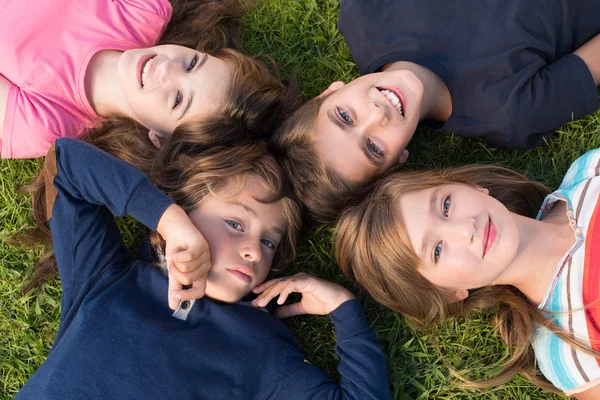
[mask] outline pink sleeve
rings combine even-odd
[[[165,0],[113,0],[128,6],[133,6],[145,10],[149,11],[157,15],[164,20],[169,21],[172,15],[172,7],[169,1]]]
[[[56,138],[63,136],[69,136],[73,137],[79,134],[83,126],[82,121],[72,121],[77,119],[64,110],[58,109],[51,103],[19,89],[16,85],[12,85],[8,93],[1,153],[2,158],[32,158],[44,156]],[[67,135],[61,135],[61,132],[73,132]]]

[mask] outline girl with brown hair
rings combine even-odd
[[[558,190],[552,193],[542,184],[531,181],[511,170],[489,166],[469,166],[447,170],[393,173],[380,180],[363,201],[347,209],[338,220],[334,254],[343,271],[357,280],[377,301],[403,314],[419,325],[426,326],[451,316],[467,316],[475,310],[496,311],[499,332],[509,347],[510,357],[499,376],[485,382],[471,382],[476,386],[501,384],[520,372],[542,387],[586,399],[598,398],[600,391],[600,330],[597,323],[600,319],[600,309],[596,304],[600,291],[600,263],[596,259],[600,254],[597,238],[600,233],[600,150],[593,150],[581,157],[571,166]]]
[[[296,99],[294,91],[289,89],[258,60],[240,53],[240,18],[243,8],[238,0],[153,0],[149,1],[129,0],[40,1],[28,0],[7,2],[0,13],[3,23],[0,29],[0,43],[4,53],[0,63],[0,151],[3,158],[27,158],[43,156],[57,137],[81,137],[87,128],[97,125],[106,119],[114,119],[105,129],[111,131],[110,139],[114,141],[125,140],[122,148],[131,145],[119,133],[137,136],[137,144],[145,151],[148,146],[159,146],[176,130],[193,131],[194,124],[216,116],[233,119],[232,123],[246,130],[250,136],[266,137],[276,128]]]
[[[260,143],[210,147],[190,158],[194,150],[184,146],[164,149],[164,175],[156,176],[156,182],[166,182],[166,196],[140,170],[83,142],[71,139],[58,139],[45,158],[44,212],[49,220],[63,294],[59,331],[47,359],[17,394],[16,399],[92,399],[125,398],[263,399],[267,398],[312,399],[389,398],[385,357],[357,301],[347,289],[302,273],[262,284],[272,270],[293,258],[300,217],[297,204],[286,196],[286,183],[279,165]],[[304,314],[330,314],[337,330],[340,382],[335,382],[325,373],[306,361],[292,332],[274,316],[259,307],[281,293],[281,304],[291,292],[302,293],[301,301],[280,307],[275,314],[280,317]],[[130,215],[155,231],[155,243],[168,260],[166,264],[145,256],[133,258],[123,243],[112,215]],[[174,281],[195,285],[192,289],[176,291],[177,302],[167,304],[167,294]],[[262,294],[257,306],[241,300],[252,291]],[[206,259],[206,246],[210,246],[210,260]]]

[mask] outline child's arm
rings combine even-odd
[[[600,38],[596,36],[573,53],[565,56],[537,70],[515,93],[515,98],[511,115],[512,129],[508,144],[511,148],[530,148],[539,143],[541,137],[546,136],[568,122],[575,120],[598,110],[600,104],[596,87],[599,83],[600,77]]]
[[[340,359],[338,370],[341,377],[339,384],[333,381],[322,371],[305,362],[301,362],[286,366],[282,365],[282,369],[287,367],[288,379],[281,383],[281,391],[290,399],[390,399],[387,377],[386,360],[382,350],[375,340],[375,334],[369,326],[359,303],[349,291],[335,284],[304,273],[300,273],[293,276],[271,280],[255,288],[253,292],[262,294],[252,303],[256,306],[266,305],[272,298],[279,295],[278,303],[283,304],[289,295],[294,292],[302,293],[301,302],[280,306],[274,314],[281,318],[304,314],[329,314],[335,326],[337,337],[336,352]]]
[[[574,52],[578,56],[583,60],[589,69],[592,74],[596,86],[600,85],[600,34],[597,35],[589,41]]]
[[[206,273],[207,248],[203,238],[181,208],[173,204],[172,200],[153,186],[145,175],[135,167],[88,144],[72,139],[58,139],[50,150],[45,160],[43,172],[46,186],[46,210],[52,232],[54,246],[62,282],[64,288],[76,285],[99,273],[107,266],[126,265],[133,260],[123,244],[113,216],[130,215],[151,229],[157,229],[167,242],[167,254],[177,268],[171,267],[170,279],[174,274],[185,283]],[[177,286],[170,283],[169,288]]]

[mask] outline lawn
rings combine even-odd
[[[288,272],[308,271],[350,287],[361,299],[370,322],[387,354],[389,363],[389,383],[394,399],[559,399],[563,397],[542,391],[519,376],[503,386],[477,391],[461,387],[449,371],[446,362],[470,379],[480,379],[494,375],[507,355],[506,348],[494,334],[485,315],[466,321],[451,321],[428,332],[419,332],[402,317],[377,305],[343,277],[336,267],[330,255],[331,231],[325,227],[304,234],[297,261],[288,267]],[[33,226],[27,197],[18,193],[19,188],[31,180],[40,165],[40,160],[1,160],[0,165],[0,292],[0,400],[12,398],[28,378],[45,359],[56,333],[60,309],[61,289],[58,281],[50,282],[32,294],[22,297],[20,290],[40,250],[21,250],[5,243],[9,235]],[[245,46],[248,53],[268,53],[277,61],[283,78],[297,80],[306,98],[316,95],[334,80],[348,81],[359,75],[347,48],[336,27],[339,0],[264,0],[246,16]],[[475,162],[484,162],[513,168],[553,188],[557,187],[570,164],[581,154],[600,145],[600,112],[583,119],[572,122],[562,128],[559,134],[532,151],[504,151],[486,147],[482,141],[440,136],[428,131],[419,131],[409,148],[411,156],[408,168],[442,167]],[[297,317],[287,322],[297,335],[309,361],[335,375],[337,360],[334,350],[335,336],[332,325],[327,317]],[[135,248],[143,235],[143,230],[130,220],[123,220],[120,225],[128,242]]]

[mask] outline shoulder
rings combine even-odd
[[[577,159],[570,167],[565,175],[561,184],[558,190],[564,190],[579,184],[586,180],[594,178],[600,174],[600,149],[595,149],[589,151]]]
[[[169,20],[172,14],[172,7],[169,1],[165,0],[150,0],[146,1],[142,0],[118,0],[118,2],[126,6],[134,7],[135,8],[153,13],[164,19]]]

